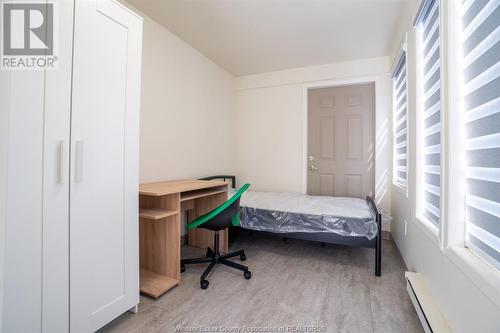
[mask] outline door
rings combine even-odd
[[[138,220],[138,148],[140,77],[142,20],[114,1],[93,1],[77,0],[75,4],[75,16],[71,137],[72,154],[70,196],[70,331],[75,332],[93,332],[132,307],[139,303]]]
[[[313,89],[308,92],[308,152],[307,193],[311,195],[317,195],[351,197],[363,198],[373,192],[374,186],[374,113],[375,107],[374,88],[373,84],[360,85]]]

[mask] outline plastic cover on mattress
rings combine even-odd
[[[240,201],[241,209],[241,227],[248,229],[278,233],[291,233],[295,232],[312,233],[334,233],[344,236],[363,236],[371,240],[377,236],[377,225],[374,214],[371,210],[366,200],[355,198],[319,196],[311,196],[302,194],[288,193],[260,192],[249,191],[244,193]]]

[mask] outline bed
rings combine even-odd
[[[242,198],[240,202],[241,210],[241,216],[240,227],[246,229],[281,237],[292,238],[317,242],[375,249],[375,276],[381,276],[381,215],[373,199],[369,196],[365,200],[357,198],[329,197],[325,196],[311,196],[302,194],[248,191]],[[231,180],[232,188],[236,186],[236,176],[224,175],[218,175],[202,178],[206,180],[220,179]]]

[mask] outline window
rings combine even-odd
[[[419,99],[417,110],[416,124],[417,130],[417,201],[417,214],[437,227],[440,221],[441,213],[441,69],[440,42],[440,19],[439,0],[423,0],[414,23],[417,31],[418,83]]]
[[[493,266],[500,270],[500,0],[483,1],[479,0],[468,0],[463,3],[462,30],[462,55],[465,132],[466,184],[466,246],[483,259]]]
[[[408,176],[407,172],[408,162],[408,157],[407,109],[407,95],[406,64],[406,55],[405,51],[401,51],[393,71],[392,82],[393,80],[393,141],[394,145],[393,150],[393,183],[405,190],[407,190],[407,182]]]

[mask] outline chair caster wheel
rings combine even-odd
[[[205,280],[202,280],[200,283],[201,290],[202,289],[207,289],[209,285],[209,281]]]
[[[248,271],[244,271],[244,276],[246,280],[251,279],[251,272],[247,270]]]
[[[240,255],[240,259],[241,261],[245,261],[246,260],[246,256],[247,255],[244,254]]]
[[[183,264],[181,264],[180,269],[181,274],[182,273],[185,272],[185,265]]]
[[[209,248],[207,248],[206,253],[206,257],[209,258],[213,256],[214,252]]]

